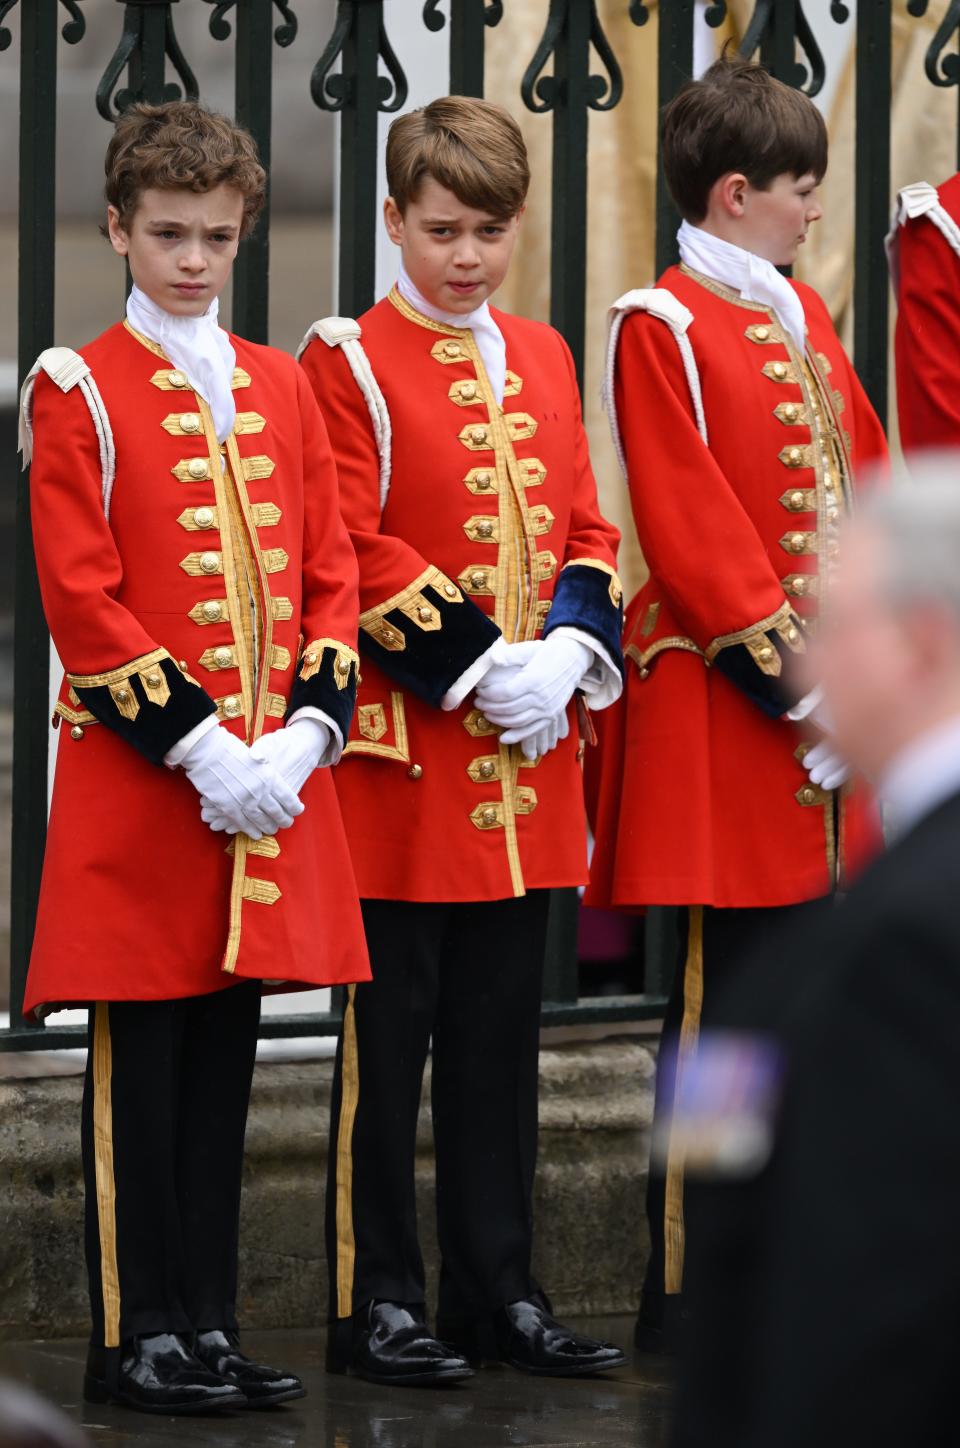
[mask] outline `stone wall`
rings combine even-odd
[[[654,1048],[646,1039],[630,1038],[552,1045],[541,1052],[541,1154],[536,1203],[537,1237],[535,1269],[561,1313],[634,1311],[647,1247],[643,1211],[649,1126],[652,1115]],[[87,1316],[81,1230],[82,1192],[78,1155],[78,1123],[82,1079],[77,1076],[0,1078],[0,1337],[68,1336],[85,1333]],[[246,1325],[264,1327],[312,1327],[324,1321],[327,1285],[323,1248],[323,1194],[332,1067],[330,1060],[258,1065],[249,1124],[242,1230],[240,1312]],[[437,1253],[433,1221],[433,1168],[427,1107],[422,1108],[417,1165],[418,1200],[428,1269],[434,1282]]]

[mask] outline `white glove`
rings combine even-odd
[[[804,754],[803,765],[807,770],[812,783],[816,784],[827,790],[837,789],[850,778],[851,770],[830,739],[823,739]]]
[[[569,722],[565,708],[551,719],[542,724],[519,741],[523,755],[530,761],[537,760],[555,748],[560,740],[566,738],[569,733]]]
[[[526,646],[532,652],[519,669],[492,670],[481,680],[476,693],[477,704],[489,720],[508,731],[501,735],[501,743],[508,744],[518,742],[530,733],[530,725],[540,729],[565,709],[577,686],[592,664],[594,653],[583,643],[560,632]]]
[[[293,721],[285,727],[260,737],[251,747],[251,754],[255,760],[268,762],[291,790],[298,795],[309,777],[318,766],[330,747],[332,736],[330,728],[320,720],[310,717],[304,717]]]
[[[226,830],[229,834],[244,833],[255,839],[289,826],[304,809],[296,795],[269,765],[255,760],[247,746],[224,728],[217,727],[204,734],[191,748],[182,761],[182,767],[201,797],[201,817],[215,830]]]

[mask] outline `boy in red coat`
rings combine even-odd
[[[461,1377],[485,1354],[537,1373],[584,1373],[622,1363],[618,1349],[578,1336],[557,1323],[531,1275],[532,1190],[536,1155],[540,989],[550,887],[576,886],[587,874],[580,758],[588,705],[601,709],[621,691],[621,593],[615,570],[618,535],[599,513],[571,356],[553,329],[493,310],[486,303],[506,273],[530,179],[520,129],[503,109],[482,101],[451,96],[393,123],[388,144],[386,225],[403,258],[399,284],[358,322],[332,318],[311,328],[301,360],[326,417],[339,468],[342,506],[360,563],[363,673],[355,725],[336,781],[360,888],[374,975],[347,1013],[336,1075],[328,1211],[331,1311],[329,1367],[379,1381],[418,1384]],[[421,1082],[431,1039],[438,1220],[442,1259],[437,1337],[426,1327],[424,1278],[415,1218],[414,1155]]]
[[[85,1397],[163,1414],[258,1405],[303,1396],[297,1378],[249,1362],[238,1350],[235,1304],[243,1141],[264,981],[319,985],[367,978],[368,970],[352,868],[329,771],[348,735],[357,681],[357,568],[338,510],[335,466],[317,404],[292,358],[225,333],[217,324],[217,297],[262,203],[266,178],[249,134],[193,103],[133,108],[118,124],[107,154],[108,231],[114,250],[127,259],[134,285],[125,317],[79,353],[55,347],[42,355],[24,387],[22,420],[38,571],[47,620],[66,672],[55,713],[61,732],[40,903],[25,1002],[28,1012],[92,1002],[83,1123],[87,1251],[93,1324]]]
[[[906,187],[898,195],[888,252],[898,311],[895,333],[896,382],[900,439],[905,453],[927,448],[955,449],[960,446],[960,173],[936,188],[923,181]]]
[[[883,434],[817,294],[776,270],[794,261],[808,228],[821,214],[816,188],[828,164],[823,120],[808,99],[743,60],[728,58],[682,89],[662,115],[662,143],[667,179],[681,215],[679,266],[669,268],[655,289],[629,293],[613,307],[607,379],[608,403],[650,578],[626,611],[627,682],[623,700],[602,730],[596,785],[596,847],[588,902],[632,910],[652,905],[681,907],[677,976],[665,1023],[665,1040],[679,1039],[679,1073],[709,1012],[714,987],[752,938],[770,928],[773,915],[830,893],[875,837],[868,802],[832,748],[813,693],[801,700],[793,679],[817,612],[818,593],[836,555],[837,525],[848,505],[857,467],[885,453]],[[654,1138],[662,1168],[651,1173],[648,1203],[652,1250],[637,1333],[640,1344],[659,1346],[679,1304],[684,1246],[682,1156],[670,1147],[670,1119],[677,1078],[667,1049],[658,1082]]]

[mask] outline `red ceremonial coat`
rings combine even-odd
[[[532,639],[562,623],[581,627],[619,655],[620,586],[614,571],[618,533],[599,513],[572,360],[564,342],[551,327],[495,312],[506,341],[508,376],[503,407],[497,404],[471,332],[434,323],[414,310],[394,291],[361,318],[362,345],[386,401],[392,431],[390,489],[381,511],[380,462],[368,408],[342,349],[316,337],[301,359],[324,414],[337,459],[343,511],[360,565],[362,675],[355,722],[336,783],[362,897],[425,901],[490,900],[524,894],[525,889],[576,885],[587,877],[578,708],[570,703],[571,737],[534,765],[498,741],[499,730],[482,717],[469,695],[460,708],[445,713],[439,701],[502,631],[508,639]]]
[[[314,985],[367,979],[369,970],[351,864],[330,771],[316,771],[301,792],[305,810],[290,829],[256,842],[213,832],[201,821],[199,797],[184,772],[163,767],[163,754],[214,710],[231,733],[248,741],[282,726],[288,710],[312,703],[348,728],[356,677],[357,569],[336,505],[336,474],[324,424],[300,369],[284,354],[231,337],[237,355],[235,432],[221,450],[208,407],[154,344],[118,323],[81,352],[105,405],[117,457],[108,522],[102,492],[102,457],[94,424],[79,385],[65,391],[40,370],[33,400],[35,447],[29,486],[37,563],[47,621],[66,672],[54,722],[62,722],[39,909],[24,1008],[89,1001],[176,998],[214,991],[241,977]]]
[[[960,227],[960,173],[939,187],[930,197],[946,213],[948,238],[928,213],[915,215],[898,228],[893,240],[900,253],[894,274],[899,273],[898,300],[899,307],[895,332],[896,385],[901,444],[906,452],[927,448],[960,448]]]
[[[837,547],[833,534],[858,466],[886,454],[883,433],[816,292],[798,282],[810,333],[804,358],[771,311],[677,266],[659,282],[693,314],[687,333],[700,381],[708,444],[701,437],[677,339],[663,320],[642,310],[625,317],[616,354],[615,397],[635,521],[651,577],[628,608],[625,632],[627,682],[621,701],[599,718],[600,748],[588,764],[596,838],[588,903],[628,908],[652,904],[739,907],[784,905],[820,896],[877,842],[875,813],[862,785],[835,794],[812,785],[799,759],[814,736],[778,717],[797,697],[790,692],[791,659],[805,648],[805,631],[815,626],[819,585]]]

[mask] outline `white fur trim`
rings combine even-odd
[[[899,230],[908,221],[925,216],[937,227],[953,251],[960,257],[960,226],[941,204],[937,189],[927,182],[918,182],[903,188],[897,195],[893,210],[891,229],[884,241],[895,294],[899,294]]]
[[[78,385],[91,415],[97,436],[101,464],[102,500],[105,517],[109,518],[116,468],[115,448],[108,413],[90,369],[80,354],[68,348],[54,347],[43,351],[25,379],[21,389],[18,431],[18,442],[25,468],[30,464],[33,452],[33,396],[36,377],[42,369],[65,394]]]
[[[340,346],[366,403],[372,424],[380,462],[379,477],[379,494],[381,513],[385,507],[389,493],[391,478],[391,461],[392,428],[387,404],[361,342],[361,328],[354,319],[330,317],[315,321],[305,335],[296,354],[298,361],[314,337],[323,340],[329,347]]]
[[[608,311],[608,338],[602,394],[603,402],[610,423],[614,444],[623,474],[627,476],[626,460],[616,410],[614,378],[616,354],[621,326],[626,316],[635,311],[644,311],[656,317],[670,328],[679,349],[695,415],[698,431],[706,446],[708,438],[699,374],[692,347],[687,332],[694,319],[693,313],[666,288],[634,289],[618,298]]]

